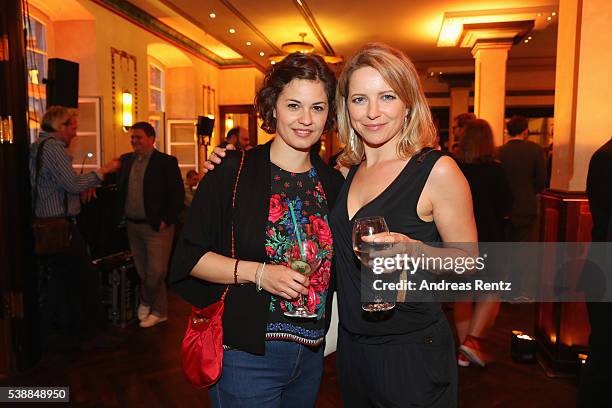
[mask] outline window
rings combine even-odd
[[[101,115],[101,106],[99,97],[79,97],[78,104],[78,124],[77,137],[73,139],[70,145],[70,152],[73,159],[73,168],[78,172],[86,172],[94,170],[98,168],[102,165],[101,150],[101,125],[100,121]]]
[[[156,147],[161,151],[167,151],[165,144],[164,129],[164,105],[165,101],[164,94],[164,72],[161,66],[149,62],[149,117],[148,121],[155,129],[157,138]]]
[[[159,67],[153,64],[149,64],[149,111],[154,112],[164,112],[164,74],[163,70]]]
[[[196,119],[191,120],[168,120],[167,123],[167,153],[176,157],[178,161],[183,177],[185,177],[186,172],[192,169],[198,171],[198,161],[199,153],[198,149],[195,125]]]
[[[28,77],[29,113],[28,111],[29,125],[31,133],[31,139],[34,140],[40,127],[40,123],[46,107],[46,92],[43,83],[43,78],[47,78],[47,59],[46,28],[44,24],[30,16],[25,18],[25,26],[27,37],[26,49],[27,53],[26,57]]]

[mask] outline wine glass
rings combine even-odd
[[[312,248],[312,242],[304,240],[293,244],[289,254],[288,265],[291,269],[307,277],[314,273],[320,265],[322,260],[318,250],[318,247],[315,254],[309,252]],[[316,318],[318,314],[309,312],[307,308],[304,305],[304,295],[298,294],[299,305],[291,311],[284,312],[284,315],[289,317],[308,318]]]
[[[352,239],[353,249],[356,255],[363,265],[373,274],[371,270],[371,264],[376,252],[390,248],[392,244],[384,243],[363,242],[363,238],[381,233],[390,233],[384,217],[380,216],[373,216],[371,217],[359,218],[354,221],[352,233]],[[369,312],[386,311],[395,308],[395,302],[390,302],[384,301],[379,291],[374,290],[373,298],[373,302],[366,302],[362,304],[362,309]]]

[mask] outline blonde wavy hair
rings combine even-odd
[[[364,146],[360,136],[353,129],[348,109],[348,101],[349,83],[352,73],[361,67],[371,67],[378,71],[385,81],[393,90],[409,109],[397,146],[398,156],[405,159],[417,153],[426,147],[434,147],[436,142],[436,131],[431,115],[416,69],[408,57],[400,51],[382,43],[370,43],[363,46],[346,64],[340,76],[336,93],[336,100],[338,116],[338,131],[340,141],[346,145],[344,151],[337,160],[343,165],[348,166],[360,163],[364,157]]]

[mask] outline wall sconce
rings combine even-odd
[[[234,122],[233,117],[230,113],[226,118],[225,123],[225,127],[226,131],[228,131],[234,127]]]
[[[128,132],[127,131],[133,124],[133,117],[132,113],[133,105],[133,97],[131,93],[127,92],[122,92],[122,124],[124,131]]]

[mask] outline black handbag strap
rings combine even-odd
[[[42,165],[42,161],[43,145],[51,139],[51,135],[44,140],[40,142],[37,151],[35,163],[35,178],[33,195],[32,210],[33,216],[36,217],[36,207],[38,199],[38,186],[39,176]],[[64,191],[64,215],[68,216],[68,210],[67,193],[68,192]]]

